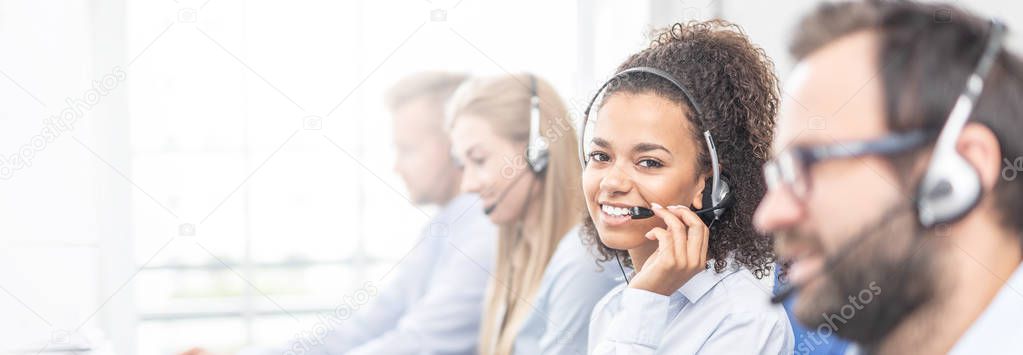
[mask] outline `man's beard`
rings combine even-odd
[[[836,248],[821,271],[813,294],[801,295],[795,309],[795,317],[803,324],[823,335],[836,334],[841,337],[855,341],[869,349],[878,345],[898,324],[928,301],[938,287],[936,274],[938,270],[928,238],[935,237],[917,223],[915,211],[908,203],[896,204],[874,222],[846,240],[848,246]],[[821,241],[817,235],[793,235],[779,235],[784,240]]]

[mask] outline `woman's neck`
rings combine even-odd
[[[656,240],[652,241],[648,240],[637,247],[628,250],[628,252],[632,261],[633,267],[636,272],[639,272],[647,260],[657,249],[658,244]]]

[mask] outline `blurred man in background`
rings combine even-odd
[[[280,349],[246,349],[244,354],[475,354],[484,294],[494,258],[496,230],[476,204],[479,199],[474,195],[460,195],[461,170],[452,159],[449,140],[443,128],[445,101],[467,77],[460,74],[437,72],[423,72],[403,78],[388,91],[386,101],[393,118],[394,138],[397,153],[395,169],[405,182],[412,202],[418,205],[437,205],[441,208],[425,226],[410,250],[394,267],[386,285],[367,291],[373,298],[367,306],[353,310],[350,317],[328,322],[329,332],[319,337],[307,335],[299,336]],[[376,233],[388,233],[388,226],[378,226]],[[202,349],[193,349],[185,354],[205,354]]]
[[[775,160],[764,167],[769,189],[754,218],[759,230],[774,235],[779,258],[788,265],[787,279],[800,290],[793,305],[796,319],[816,332],[854,340],[860,351],[883,354],[991,354],[1018,353],[1023,341],[1023,266],[1023,179],[1009,178],[1002,163],[1023,156],[1023,61],[1002,46],[1000,25],[946,5],[905,2],[866,2],[824,5],[804,21],[791,49],[799,62],[790,77],[774,140]],[[807,352],[813,344],[796,344],[796,353]]]
[[[406,184],[411,200],[418,205],[438,205],[440,209],[424,228],[412,250],[395,266],[394,277],[367,308],[359,310],[326,339],[324,345],[315,347],[308,354],[475,354],[483,298],[494,258],[496,229],[476,205],[478,198],[474,195],[460,195],[461,171],[451,156],[450,142],[443,127],[445,102],[467,77],[460,74],[437,72],[425,72],[406,77],[395,84],[387,93],[387,104],[393,118],[393,129],[397,155],[395,169]],[[383,232],[388,226],[380,226]]]

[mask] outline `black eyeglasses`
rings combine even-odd
[[[823,161],[854,158],[871,155],[892,155],[918,148],[935,136],[934,132],[923,130],[915,130],[904,133],[897,133],[874,139],[839,143],[826,145],[791,147],[766,163],[763,168],[768,191],[772,191],[781,188],[787,189],[798,199],[802,201],[810,191],[809,171],[813,165]]]

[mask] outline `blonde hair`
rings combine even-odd
[[[522,222],[499,226],[499,235],[496,271],[488,286],[481,326],[479,352],[487,354],[511,354],[514,342],[526,318],[533,309],[532,303],[547,265],[563,236],[570,231],[582,214],[581,169],[575,132],[564,103],[550,84],[539,78],[535,78],[540,105],[540,129],[549,146],[549,162],[545,172],[539,179],[541,186],[539,204],[530,204],[531,208],[539,208],[540,221],[535,236],[520,236],[517,232]],[[466,114],[485,119],[499,136],[525,144],[529,135],[531,77],[527,74],[471,79],[458,89],[448,106],[449,127]],[[503,315],[499,313],[507,306]]]

